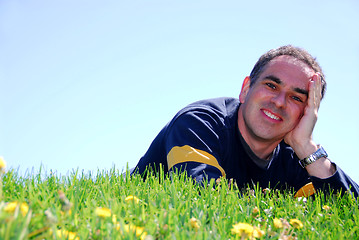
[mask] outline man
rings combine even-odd
[[[324,149],[313,141],[312,134],[316,122],[320,102],[325,93],[326,85],[321,67],[309,53],[304,50],[289,45],[273,49],[261,56],[249,76],[244,79],[239,99],[229,98],[220,98],[200,101],[189,105],[177,113],[175,117],[165,126],[152,143],[146,154],[142,157],[132,173],[138,173],[146,175],[146,170],[149,166],[158,170],[161,164],[165,172],[177,170],[186,172],[200,183],[205,179],[224,177],[235,180],[238,186],[245,187],[249,184],[258,184],[261,188],[293,189],[297,192],[296,196],[310,195],[319,189],[324,191],[333,190],[350,191],[358,198],[359,187],[340,168],[330,161]]]

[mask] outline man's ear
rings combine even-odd
[[[244,80],[242,86],[241,93],[240,91],[239,99],[241,103],[244,103],[247,95],[250,88],[250,78],[248,75]]]

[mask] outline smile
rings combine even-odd
[[[279,122],[280,118],[277,116],[276,116],[270,112],[266,110],[263,110],[263,113],[270,118],[274,120],[278,120]]]

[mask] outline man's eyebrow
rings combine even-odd
[[[308,91],[304,89],[298,88],[294,88],[294,92],[295,91],[299,93],[307,96],[308,98]]]
[[[277,84],[281,84],[282,82],[278,77],[271,75],[267,76],[263,79],[273,80],[271,81],[273,81],[277,83]]]
[[[282,84],[282,82],[278,77],[271,75],[266,76],[264,79],[267,79],[273,81],[278,84]],[[304,89],[300,88],[294,88],[293,90],[298,93],[301,94],[306,95],[308,98],[308,91]]]

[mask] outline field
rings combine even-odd
[[[283,192],[267,189],[262,189],[252,186],[243,191],[239,190],[236,185],[224,179],[207,183],[203,186],[199,186],[183,174],[173,174],[170,178],[162,174],[149,176],[144,182],[139,176],[131,177],[123,177],[117,169],[113,168],[108,171],[99,171],[95,174],[74,170],[66,176],[58,176],[52,173],[39,172],[20,176],[17,171],[11,170],[3,173],[0,182],[0,239],[121,239],[287,239],[359,239],[359,216],[358,203],[348,194],[335,194],[328,196],[318,193],[314,197],[302,198],[294,198],[292,191]]]

